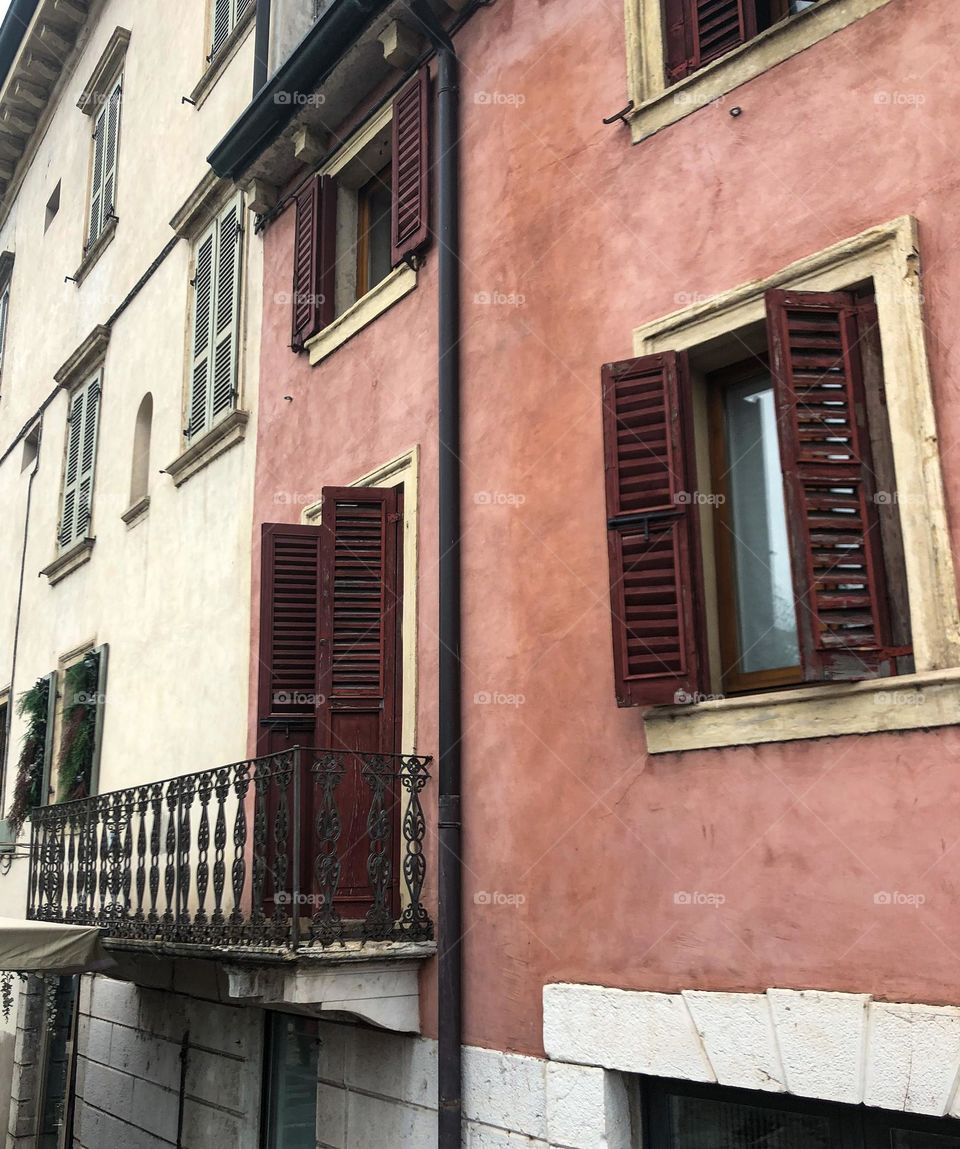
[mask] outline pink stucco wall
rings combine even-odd
[[[806,987],[865,991],[893,999],[960,1003],[960,732],[955,728],[647,758],[640,712],[615,708],[607,589],[599,364],[630,355],[633,327],[678,308],[677,296],[722,291],[903,213],[920,219],[930,353],[951,523],[960,527],[960,369],[955,352],[960,291],[960,172],[955,129],[960,90],[955,64],[960,12],[949,0],[898,0],[736,91],[741,117],[708,106],[636,147],[625,128],[599,122],[625,103],[623,4],[564,0],[502,0],[478,14],[458,37],[464,64],[464,222],[463,387],[466,910],[466,1039],[472,1043],[539,1053],[542,984],[562,979],[648,989]],[[419,750],[436,750],[435,257],[430,257],[417,290],[315,370],[289,351],[289,312],[273,295],[289,292],[292,222],[289,211],[265,235],[266,284],[258,442],[257,522],[298,518],[303,499],[360,474],[419,442],[422,450]],[[673,896],[680,891],[722,895],[722,905],[678,906]],[[879,892],[919,895],[924,904],[876,905]],[[522,295],[522,304],[475,302],[475,294]],[[913,93],[923,101],[877,103],[877,92]],[[474,904],[480,892],[516,895],[506,904]],[[425,1027],[432,1029],[432,970],[427,970]],[[473,701],[493,693],[524,696],[515,704]],[[523,100],[476,102],[478,93],[499,93]]]

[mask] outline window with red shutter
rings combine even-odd
[[[705,652],[697,506],[693,497],[696,481],[685,357],[669,352],[605,365],[603,372],[603,407],[611,603],[617,701],[620,706],[684,702],[701,693],[704,683]]]
[[[779,21],[813,6],[818,0],[662,0],[666,76],[668,84],[677,81],[747,42]]]
[[[872,678],[913,671],[909,603],[876,308],[870,288],[832,293],[769,291],[766,321],[719,343],[607,365],[603,373],[603,410],[616,691],[619,705],[688,703],[714,691],[740,693],[818,681]],[[711,463],[698,491],[692,411],[695,405],[703,412],[703,455]],[[755,349],[748,359],[718,368],[716,359],[734,346]]]

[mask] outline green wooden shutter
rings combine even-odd
[[[92,501],[97,435],[101,390],[100,376],[96,375],[87,386],[79,469],[76,528],[75,539],[87,538],[92,514]]]
[[[233,25],[233,15],[235,8],[235,0],[213,0],[212,38],[210,60],[214,57],[223,45],[229,35]]]
[[[93,153],[90,210],[87,243],[87,247],[91,246],[97,239],[102,228],[104,212],[103,195],[104,167],[108,107],[104,107],[96,117],[93,139]]]
[[[68,418],[66,456],[62,505],[59,533],[59,542],[62,549],[73,543],[76,532],[77,510],[81,447],[86,393],[84,388],[79,388],[72,397]]]
[[[122,85],[122,78],[118,78],[107,101],[105,124],[105,137],[103,153],[102,211],[101,232],[108,216],[114,211],[116,200],[116,186],[119,143],[120,112]]]
[[[0,294],[0,372],[2,372],[6,354],[6,341],[8,320],[10,293],[9,284]]]
[[[214,272],[217,226],[215,221],[204,233],[197,244],[194,277],[194,307],[192,365],[186,436],[188,441],[203,432],[207,424],[207,410],[210,387],[213,339],[212,335]]]
[[[214,422],[222,414],[234,408],[236,396],[241,258],[241,200],[233,201],[221,214],[217,222],[217,245],[215,271],[212,378],[210,409],[210,423]]]

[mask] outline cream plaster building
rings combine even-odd
[[[205,157],[251,97],[254,6],[193,0],[15,0],[0,33],[0,189],[2,380],[0,384],[0,603],[0,738],[4,734],[3,811],[11,810],[27,719],[17,715],[17,698],[53,672],[43,801],[62,791],[57,768],[68,666],[97,649],[97,760],[85,784],[102,792],[240,759],[246,750],[249,640],[249,566],[253,444],[247,433],[256,410],[260,301],[259,245],[235,187],[209,179]],[[26,908],[27,852],[5,825],[0,915],[23,917]],[[0,1122],[4,1123],[13,1048],[16,1007],[0,1039]],[[21,1145],[36,1119],[25,1097],[9,1144]]]

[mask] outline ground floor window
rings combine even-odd
[[[318,1022],[311,1018],[268,1012],[266,1027],[266,1061],[263,1149],[316,1149],[316,1105],[320,1042]]]
[[[76,1007],[79,977],[73,976],[59,978],[45,986],[44,1005],[41,1092],[38,1112],[37,1149],[63,1149],[72,1144],[71,1118],[75,1049]]]
[[[641,1110],[644,1116],[643,1149],[863,1149],[960,1149],[960,1121],[944,1118],[926,1118],[856,1106],[806,1100],[778,1094],[755,1092],[659,1079],[641,1079]]]

